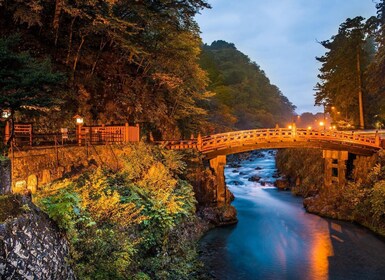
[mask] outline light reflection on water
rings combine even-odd
[[[274,157],[266,152],[264,158],[256,158],[251,161],[243,161],[242,167],[233,172],[234,168],[225,168],[226,182],[241,181],[243,185],[228,185],[236,198],[233,204],[237,209],[239,221],[237,225],[229,227],[213,229],[202,240],[203,259],[211,272],[218,279],[385,279],[385,243],[369,232],[359,227],[347,223],[325,219],[306,213],[302,206],[302,198],[293,197],[289,192],[280,192],[267,183],[267,187],[263,187],[258,183],[247,181],[251,175],[258,175],[265,181],[272,182],[275,169]],[[262,170],[256,170],[257,165]]]

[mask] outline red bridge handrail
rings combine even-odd
[[[291,129],[283,128],[276,128],[274,129],[260,129],[237,131],[222,133],[186,140],[178,140],[163,142],[169,149],[196,149],[204,153],[209,153],[215,150],[243,145],[250,145],[260,143],[270,143],[289,142],[296,141],[300,142],[321,141],[344,144],[354,144],[369,148],[381,148],[381,142],[378,135],[372,136],[361,135],[358,133],[346,132],[331,130],[312,130],[300,128]]]

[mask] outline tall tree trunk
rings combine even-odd
[[[69,36],[68,48],[67,53],[66,62],[65,62],[67,66],[69,63],[69,61],[72,48],[73,29],[73,26],[76,19],[76,17],[74,17],[71,21]]]
[[[56,47],[58,36],[59,24],[61,11],[62,9],[64,0],[56,0],[55,12],[53,22],[53,27],[56,32],[55,35],[55,45]]]
[[[91,72],[91,76],[93,75],[98,61],[100,57],[100,55],[107,43],[107,41],[104,41],[102,37],[100,44],[98,53],[96,58],[93,64]]]
[[[357,49],[357,71],[358,89],[358,94],[359,112],[359,121],[360,129],[364,129],[365,128],[364,123],[363,103],[362,88],[361,68],[360,59],[360,46],[358,46]]]
[[[80,55],[81,49],[84,43],[85,39],[85,35],[81,35],[81,41],[78,48],[74,61],[73,68],[73,74],[76,70],[77,65]]]

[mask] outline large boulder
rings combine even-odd
[[[215,226],[221,226],[234,224],[238,222],[237,217],[237,212],[235,208],[233,206],[229,205],[222,205],[224,206],[214,207],[207,207],[201,208],[199,212],[199,216],[210,223],[211,224]]]
[[[275,181],[275,185],[278,189],[283,190],[288,190],[290,188],[290,184],[288,180],[286,179],[278,179]]]

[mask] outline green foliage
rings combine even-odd
[[[45,198],[40,201],[41,206],[46,210],[50,218],[51,218],[57,222],[59,227],[64,230],[71,233],[74,229],[75,223],[80,210],[80,199],[77,193],[69,191],[69,189],[63,189],[54,195]]]
[[[72,182],[68,181],[56,182],[47,187],[46,191],[35,198],[40,206],[50,215],[67,234],[71,243],[72,260],[79,279],[166,279],[161,275],[166,275],[170,279],[187,279],[194,271],[195,263],[192,267],[189,262],[182,263],[182,259],[196,260],[195,247],[187,237],[181,244],[181,239],[170,237],[174,235],[179,236],[179,232],[186,221],[193,220],[195,215],[195,200],[191,185],[179,178],[177,174],[183,170],[184,165],[179,154],[141,143],[141,144],[123,149],[121,159],[124,166],[119,172],[99,168],[82,175]]]
[[[15,46],[20,44],[20,38],[16,36],[5,38],[0,38],[0,65],[2,65],[0,72],[0,110],[5,109],[10,109],[12,114],[16,111],[21,110],[38,110],[43,111],[50,107],[60,104],[61,98],[53,89],[64,79],[63,75],[59,73],[54,73],[51,68],[51,64],[49,60],[39,61],[33,58],[26,52],[19,53],[14,51]]]
[[[207,71],[210,81],[208,89],[216,94],[212,100],[206,103],[207,109],[210,113],[209,117],[214,126],[210,129],[222,130],[235,129],[233,128],[246,129],[262,127],[273,127],[277,123],[284,125],[291,120],[294,108],[295,108],[276,86],[272,85],[267,77],[257,64],[253,62],[245,55],[236,49],[234,44],[228,43],[224,41],[215,41],[210,46],[204,45],[200,60],[201,67]]]
[[[372,57],[373,51],[373,44],[369,26],[364,22],[364,18],[360,17],[356,17],[352,19],[348,18],[345,22],[341,24],[337,35],[333,36],[330,40],[319,42],[327,51],[324,56],[315,58],[322,63],[318,77],[322,82],[316,84],[315,104],[318,105],[326,104],[327,109],[333,106],[338,109],[342,115],[355,124],[359,124],[358,93],[360,89],[365,87],[366,82],[363,75]]]
[[[372,208],[373,216],[373,217],[376,221],[380,221],[385,222],[385,180],[382,180],[375,183],[373,189],[371,199],[370,198]]]
[[[358,91],[361,86],[363,93],[364,114],[366,125],[371,127],[380,128],[383,124],[385,120],[385,84],[383,79],[385,72],[385,55],[384,0],[376,2],[377,16],[372,16],[366,20],[359,16],[352,19],[348,18],[345,22],[341,24],[337,34],[329,40],[320,42],[327,50],[324,56],[316,58],[322,65],[318,76],[321,81],[316,85],[315,104],[326,104],[326,110],[332,113],[331,108],[333,106],[341,113],[340,115],[332,114],[332,117],[337,121],[343,119],[358,124]]]

